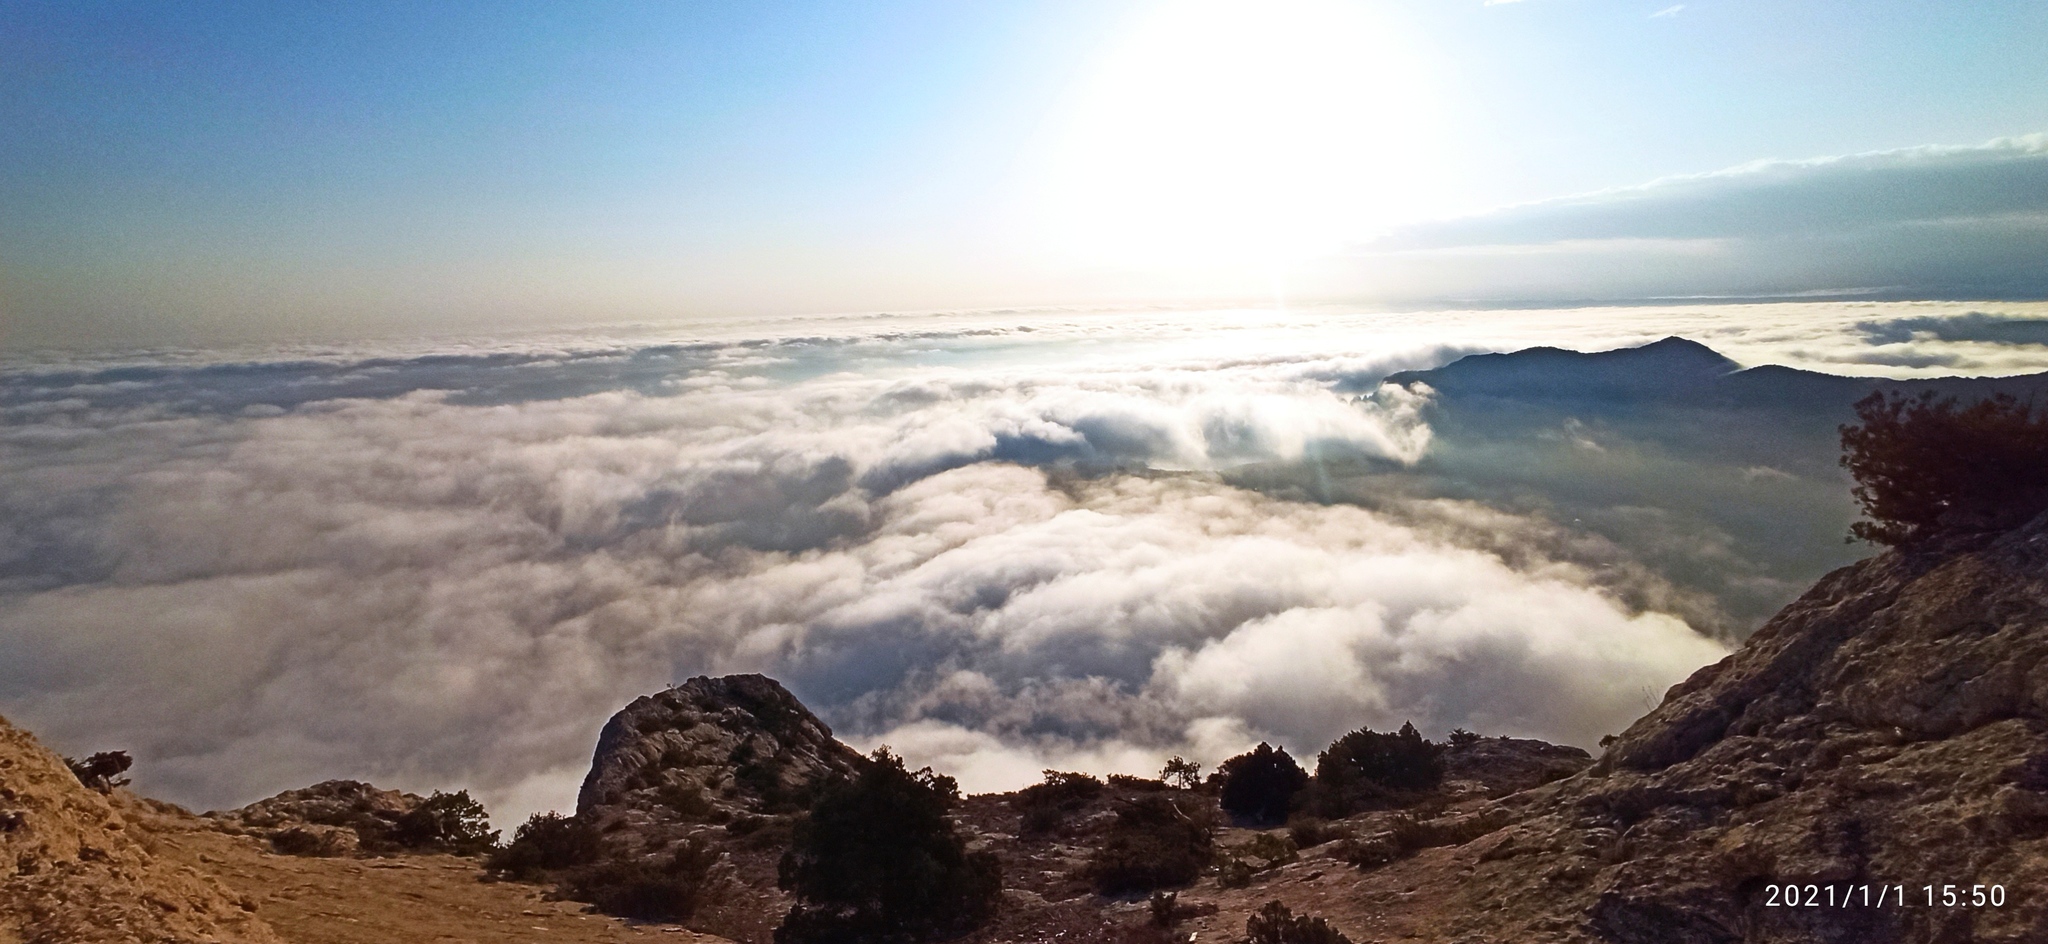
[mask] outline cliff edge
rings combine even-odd
[[[1472,934],[1523,939],[1675,944],[1787,941],[1869,944],[1946,941],[2048,941],[2048,798],[2048,514],[2014,531],[1884,554],[1832,573],[1762,627],[1740,650],[1674,687],[1657,708],[1625,730],[1590,771],[1561,783],[1517,824],[1471,844],[1473,872],[1457,891],[1453,939]],[[1785,885],[1798,885],[1799,905],[1788,905]],[[1945,902],[1947,886],[1961,889],[1960,905]]]

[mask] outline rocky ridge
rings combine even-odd
[[[1869,944],[1911,941],[2023,942],[2048,938],[2048,790],[2048,515],[2007,534],[1950,539],[1941,545],[1884,554],[1833,573],[1759,630],[1740,650],[1674,687],[1659,706],[1620,735],[1593,769],[1523,803],[1516,823],[1471,845],[1473,875],[1455,891],[1451,928],[1474,938],[1675,944],[1787,941]],[[2002,886],[2001,907],[1928,906],[1928,886]],[[1834,908],[1772,905],[1773,886],[1811,884]],[[1883,907],[1860,904],[1886,886],[1893,895]]]

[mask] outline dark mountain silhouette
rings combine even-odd
[[[1569,405],[1583,409],[1604,406],[1619,414],[1664,408],[1762,411],[1782,422],[1784,414],[1809,417],[1828,429],[1852,418],[1853,402],[1874,391],[1897,391],[1914,396],[1926,390],[1971,401],[2004,392],[2023,399],[2048,393],[2048,373],[1996,378],[1955,377],[1905,380],[1840,376],[1774,365],[1744,368],[1701,343],[1671,336],[1640,347],[1588,353],[1541,346],[1510,353],[1471,355],[1437,369],[1401,372],[1387,377],[1386,382],[1404,385],[1425,382],[1447,403],[1469,408],[1485,397],[1528,404]]]

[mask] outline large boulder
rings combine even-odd
[[[612,717],[601,731],[591,768],[578,794],[578,812],[587,815],[627,809],[685,821],[725,822],[735,815],[796,812],[806,805],[813,789],[826,778],[851,774],[862,760],[858,753],[835,739],[829,728],[777,682],[762,675],[736,675],[717,678],[698,677],[654,695],[640,697]]]

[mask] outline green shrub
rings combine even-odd
[[[1105,778],[1109,786],[1137,792],[1156,792],[1171,789],[1169,785],[1162,780],[1123,774],[1110,774]]]
[[[547,873],[584,865],[597,859],[600,849],[599,833],[591,823],[579,817],[567,817],[551,811],[535,814],[515,830],[513,841],[487,858],[487,867],[492,871],[516,880],[531,881]]]
[[[483,806],[463,789],[451,794],[436,791],[419,805],[398,817],[389,834],[389,840],[404,849],[448,853],[458,855],[479,855],[490,851],[497,846],[499,832],[489,829],[488,816]]]
[[[1083,872],[1099,893],[1116,896],[1182,886],[1193,882],[1212,858],[1214,826],[1195,798],[1185,798],[1166,793],[1150,793],[1126,800],[1118,806],[1115,821]]]
[[[1412,724],[1404,724],[1398,733],[1379,733],[1364,727],[1340,737],[1319,755],[1310,803],[1316,813],[1333,819],[1365,810],[1390,805],[1441,784],[1443,772],[1442,747],[1421,737]]]
[[[1106,787],[1103,782],[1087,774],[1045,770],[1042,783],[1032,785],[1020,791],[1012,803],[1013,808],[1021,813],[1020,834],[1028,836],[1041,835],[1055,831],[1073,814],[1101,795]]]
[[[1257,825],[1274,825],[1285,821],[1293,798],[1308,783],[1308,776],[1284,749],[1275,749],[1263,741],[1252,751],[1225,761],[1219,768],[1221,806],[1225,812],[1242,821]]]
[[[1296,916],[1280,901],[1269,901],[1247,920],[1247,944],[1352,944],[1349,938],[1331,926],[1322,917]]]
[[[703,817],[713,810],[712,802],[698,783],[685,782],[664,783],[658,788],[656,796],[660,802],[684,818],[695,819]]]
[[[1298,858],[1298,848],[1288,837],[1269,833],[1260,833],[1238,847],[1236,851],[1239,855],[1263,862],[1263,870],[1295,862]]]
[[[1868,520],[1852,524],[1852,536],[1880,545],[1910,545],[1944,532],[1997,530],[2023,523],[2048,508],[2048,410],[2003,394],[1962,407],[1954,397],[1938,398],[1930,391],[1912,399],[1901,394],[1873,393],[1854,405],[1860,423],[1839,429],[1844,454],[1839,461],[1857,481],[1853,493]]]
[[[798,823],[779,867],[778,884],[798,898],[774,936],[777,944],[936,939],[969,931],[992,915],[1000,897],[1000,865],[990,852],[968,853],[946,816],[958,800],[957,783],[928,769],[908,771],[900,759],[883,748],[871,755],[854,777],[825,785],[805,818]]]
[[[1468,747],[1477,743],[1482,739],[1480,735],[1462,728],[1457,728],[1450,732],[1447,739],[1449,745],[1457,747]]]
[[[1218,866],[1218,881],[1220,886],[1227,889],[1243,888],[1248,886],[1259,871],[1256,866],[1236,856],[1225,856]]]
[[[653,859],[609,860],[579,867],[570,872],[564,890],[571,899],[587,902],[606,914],[638,920],[676,922],[688,920],[703,899],[708,873],[720,856],[704,844],[691,839],[667,855]]]

